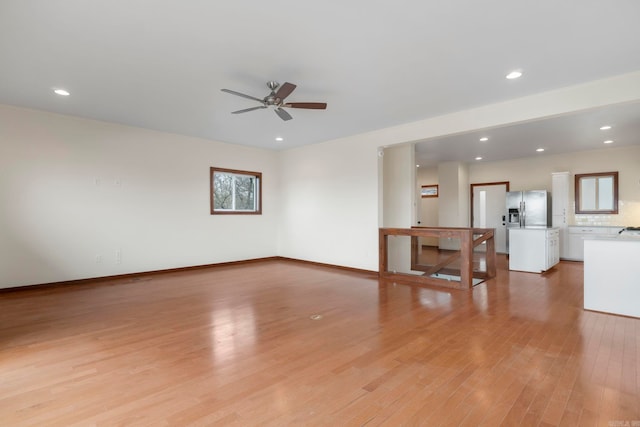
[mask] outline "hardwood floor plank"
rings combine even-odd
[[[167,426],[399,425],[414,426],[609,425],[610,421],[640,421],[640,320],[582,310],[582,264],[563,262],[543,275],[507,271],[505,258],[500,256],[497,276],[467,291],[412,286],[377,280],[368,275],[282,260],[151,275],[132,280],[120,278],[98,282],[0,293],[0,426],[140,425]]]

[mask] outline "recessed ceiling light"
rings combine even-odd
[[[489,140],[489,138],[487,137],[483,137],[479,139],[481,142],[484,142]]]
[[[516,79],[522,76],[523,72],[519,70],[515,70],[506,75],[507,80],[508,79]]]
[[[480,160],[484,159],[480,156],[478,156],[474,158],[476,159],[474,160]]]
[[[610,144],[614,142],[613,140],[607,140],[602,143],[606,144]]]
[[[419,164],[415,166],[418,168],[421,166]]]
[[[539,148],[535,150],[538,152],[542,152],[546,150],[543,148]]]
[[[69,96],[70,94],[67,90],[63,89],[54,89],[54,93],[55,93],[62,96]]]
[[[282,142],[284,140],[283,137],[277,137],[274,139],[278,142]]]
[[[611,126],[610,125],[606,125],[601,127],[600,126],[600,130],[607,130],[611,129]]]

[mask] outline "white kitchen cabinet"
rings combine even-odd
[[[569,206],[570,172],[557,172],[552,174],[552,226],[559,229],[559,249],[560,257],[564,259],[569,257],[569,247],[568,222]]]
[[[584,261],[584,241],[585,239],[615,236],[624,227],[598,226],[572,226],[568,228],[568,252],[564,258],[569,260],[580,261]]]
[[[559,263],[560,259],[560,235],[559,230],[548,230],[546,238],[547,258],[546,270],[554,266]]]
[[[509,230],[510,247],[509,262],[509,269],[513,270],[540,273],[551,268],[559,262],[559,230],[556,228],[513,228]]]
[[[557,172],[552,174],[552,215],[562,215],[567,216],[569,208],[569,196],[570,172]]]
[[[566,223],[566,215],[558,216],[553,215],[552,218],[552,225],[554,228],[558,228],[559,234],[559,254],[560,258],[565,259],[569,259],[570,255],[570,246],[568,229],[570,229]]]
[[[568,235],[568,249],[567,254],[562,258],[577,261],[584,261],[584,252],[583,245],[584,239],[586,235],[578,233],[572,233],[570,228]]]

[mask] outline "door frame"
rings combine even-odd
[[[481,186],[490,186],[505,185],[506,189],[506,193],[510,191],[510,181],[503,181],[501,182],[475,183],[470,184],[470,226],[473,227],[474,219],[473,213],[474,201],[474,188]]]

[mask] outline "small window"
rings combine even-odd
[[[261,214],[261,173],[210,167],[210,182],[211,214]]]
[[[439,188],[437,184],[433,184],[435,185],[422,185],[421,192],[421,197],[424,198],[438,197],[438,188]]]
[[[575,174],[575,214],[618,214],[618,171],[614,172],[610,172],[586,174]]]

